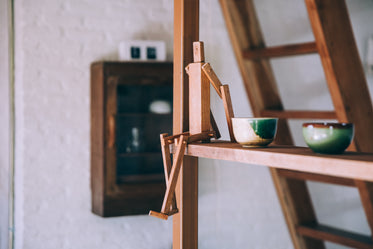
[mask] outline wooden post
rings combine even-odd
[[[185,72],[185,68],[188,64],[193,62],[193,54],[192,43],[199,40],[199,0],[174,0],[174,91],[173,134],[178,134],[189,130],[189,106],[188,101],[189,97],[188,90],[189,90],[187,76]],[[175,193],[177,200],[179,212],[173,216],[173,249],[197,249],[198,245],[198,161],[196,157],[185,156],[183,162],[178,179]]]
[[[189,75],[189,117],[189,127],[191,135],[204,132],[209,130],[211,126],[210,121],[210,84],[208,79],[205,74],[202,70],[202,66],[204,65],[204,48],[202,42],[194,42],[193,45],[194,63],[189,64],[187,71]]]

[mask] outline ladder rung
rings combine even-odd
[[[373,248],[373,242],[371,236],[363,235],[335,228],[328,226],[317,224],[311,223],[313,224],[302,225],[298,226],[297,229],[298,234],[320,240],[328,241],[347,246],[354,248],[363,249],[369,249]]]
[[[278,174],[283,177],[288,178],[303,180],[306,180],[320,182],[332,184],[336,184],[344,186],[352,187],[356,187],[355,181],[352,179],[339,177],[329,176],[317,174],[302,172],[287,170],[278,170]]]
[[[276,117],[284,119],[337,119],[337,114],[333,111],[298,111],[272,110],[262,110],[261,112],[261,116],[264,117]]]
[[[319,52],[318,51],[315,42],[309,42],[307,43],[297,44],[278,46],[263,48],[259,48],[247,50],[243,51],[243,57],[247,59],[258,59],[262,58],[281,57],[306,54],[315,53]]]

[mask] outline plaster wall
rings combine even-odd
[[[97,60],[116,60],[119,41],[127,39],[159,39],[167,41],[167,59],[172,60],[173,0],[152,1],[110,0],[106,1],[92,0],[20,0],[15,2],[16,6],[16,158],[16,249],[85,248],[158,249],[171,248],[172,221],[163,221],[147,216],[137,216],[103,219],[90,213],[89,154],[89,104],[89,64]],[[199,248],[205,249],[280,248],[293,248],[291,243],[268,170],[264,167],[204,159],[200,159],[199,202]],[[223,82],[229,84],[236,116],[249,116],[251,112],[245,93],[217,0],[203,0],[201,4],[201,39],[205,42],[207,58]],[[279,82],[281,95],[286,99],[285,104],[287,108],[308,108],[331,109],[331,104],[324,81],[320,62],[316,56],[307,56],[302,63],[300,59],[288,59],[274,60],[272,65]],[[276,1],[256,0],[256,4],[267,44],[272,45],[288,42],[308,41],[313,39],[305,9],[301,1],[291,0]],[[330,187],[322,184],[309,184],[319,218],[331,224],[339,224],[353,230],[369,233],[355,189]],[[366,38],[373,33],[372,20],[373,2],[368,0],[353,1],[348,1],[360,53],[364,55]],[[226,130],[223,108],[217,97],[213,95],[213,111],[224,137],[228,137]],[[297,144],[303,144],[299,131],[299,123],[292,123]],[[343,248],[329,244],[327,248]],[[369,83],[372,84],[372,78],[368,75]]]
[[[0,248],[6,248],[8,244],[8,214],[9,170],[10,156],[9,143],[10,138],[9,134],[10,130],[9,123],[10,111],[10,93],[8,57],[8,25],[7,0],[0,0],[0,56],[0,128]]]

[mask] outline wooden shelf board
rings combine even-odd
[[[190,156],[232,161],[257,165],[263,165],[271,167],[312,173],[368,181],[373,181],[373,154],[353,152],[346,152],[340,155],[327,155],[317,154],[313,152],[308,148],[304,147],[287,146],[271,145],[267,147],[247,148],[243,148],[240,144],[221,141],[215,141],[210,143],[189,144],[185,154]]]

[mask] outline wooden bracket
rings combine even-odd
[[[220,88],[222,85],[222,84],[215,73],[211,67],[209,63],[205,63],[202,67],[202,69],[204,73],[207,77],[212,85],[216,91],[220,98],[222,98],[222,94]]]
[[[183,158],[187,144],[208,139],[209,138],[217,136],[214,130],[197,134],[191,135],[187,132],[180,134],[169,136],[165,133],[160,135],[163,161],[166,183],[166,191],[164,199],[161,210],[161,212],[151,211],[150,210],[149,215],[158,218],[166,220],[168,219],[168,217],[178,212],[176,201],[175,193],[175,189],[178,177],[182,164]],[[174,144],[175,142],[175,151],[176,151],[173,163],[171,167],[171,155],[169,145]]]

